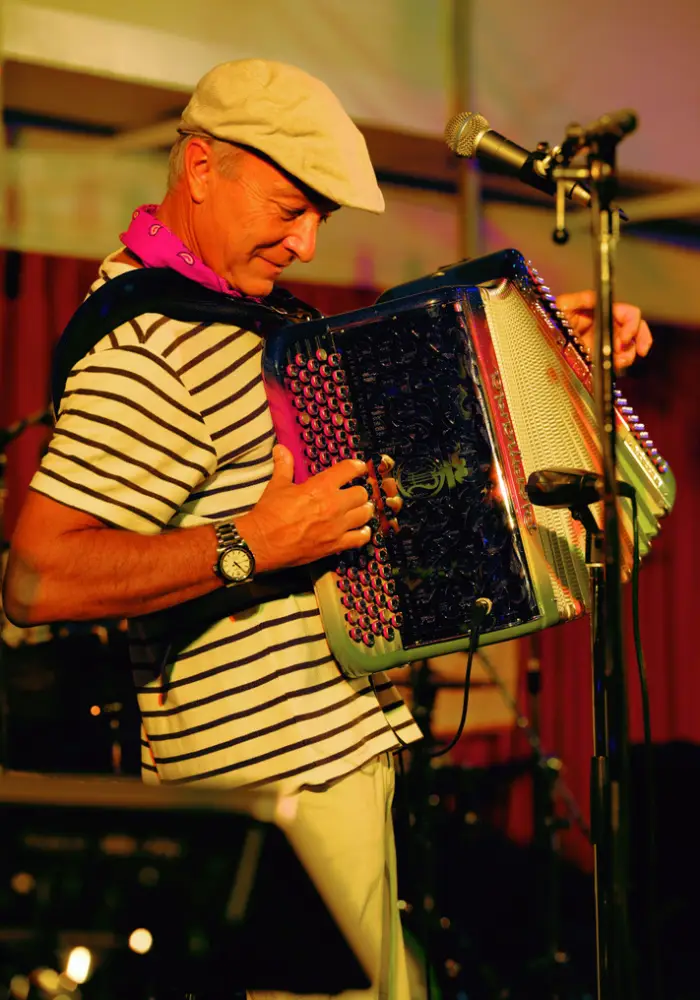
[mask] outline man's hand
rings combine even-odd
[[[370,541],[371,531],[367,523],[374,515],[375,509],[364,486],[347,484],[366,473],[368,468],[363,461],[348,459],[328,468],[301,484],[293,483],[293,458],[288,449],[277,444],[273,450],[274,468],[272,477],[259,501],[249,514],[236,519],[236,527],[253,552],[257,571],[263,572],[310,563],[329,555],[365,545]]]
[[[613,348],[615,369],[619,372],[628,367],[634,362],[637,356],[644,357],[650,350],[653,338],[646,322],[642,318],[640,309],[632,305],[623,303],[614,303],[613,308]],[[590,290],[557,296],[557,307],[563,311],[575,334],[592,353],[593,348],[594,332],[594,313],[596,294]]]

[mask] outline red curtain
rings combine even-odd
[[[679,485],[676,506],[644,564],[641,580],[642,634],[648,667],[653,733],[656,742],[679,740],[700,742],[700,672],[693,624],[699,596],[694,563],[700,548],[700,523],[694,516],[700,504],[700,399],[696,379],[700,368],[700,331],[656,326],[656,344],[650,358],[639,363],[624,380],[623,389],[642,414],[659,448],[673,468]],[[0,251],[0,274],[5,278],[0,301],[0,427],[47,406],[51,352],[58,335],[95,276],[95,262]],[[541,636],[542,688],[539,725],[544,749],[564,761],[563,775],[584,814],[588,817],[588,780],[591,751],[591,674],[587,620],[550,630]],[[4,533],[9,536],[48,432],[37,426],[7,448],[7,497]],[[327,314],[359,308],[374,301],[377,291],[293,283],[288,288]],[[527,745],[520,732],[498,734],[465,747],[465,761],[487,764],[527,754]],[[632,739],[640,742],[642,734],[639,690],[634,667],[632,636],[628,628],[627,641]],[[521,837],[530,826],[526,791],[520,786],[511,798],[509,828]],[[582,834],[568,835],[567,852],[587,864],[591,858]]]

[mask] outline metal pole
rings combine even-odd
[[[452,0],[450,29],[452,60],[452,114],[473,109],[473,77],[471,69],[474,61],[471,56],[474,45],[473,14],[473,0]],[[481,218],[481,183],[477,163],[466,158],[457,157],[458,185],[457,207],[458,217],[458,259],[476,258],[482,251]]]

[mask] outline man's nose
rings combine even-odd
[[[319,219],[311,214],[306,214],[297,220],[292,231],[287,236],[284,241],[284,246],[298,258],[303,263],[311,262],[315,254],[317,233],[319,225]]]

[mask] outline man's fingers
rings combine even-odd
[[[369,493],[365,487],[357,485],[339,491],[338,503],[340,512],[344,513],[368,504],[369,498]]]
[[[336,551],[339,553],[348,549],[353,549],[362,547],[368,544],[371,538],[371,530],[367,525],[356,530],[351,530],[344,533],[340,540]]]
[[[366,463],[357,459],[345,459],[317,474],[314,478],[318,481],[322,481],[332,488],[337,488],[367,473],[367,468]]]
[[[375,509],[374,505],[371,501],[346,512],[343,518],[343,525],[348,529],[356,529],[366,525],[369,520],[375,515]]]
[[[637,354],[642,357],[645,357],[648,353],[653,343],[653,337],[646,321],[641,321],[636,343]]]

